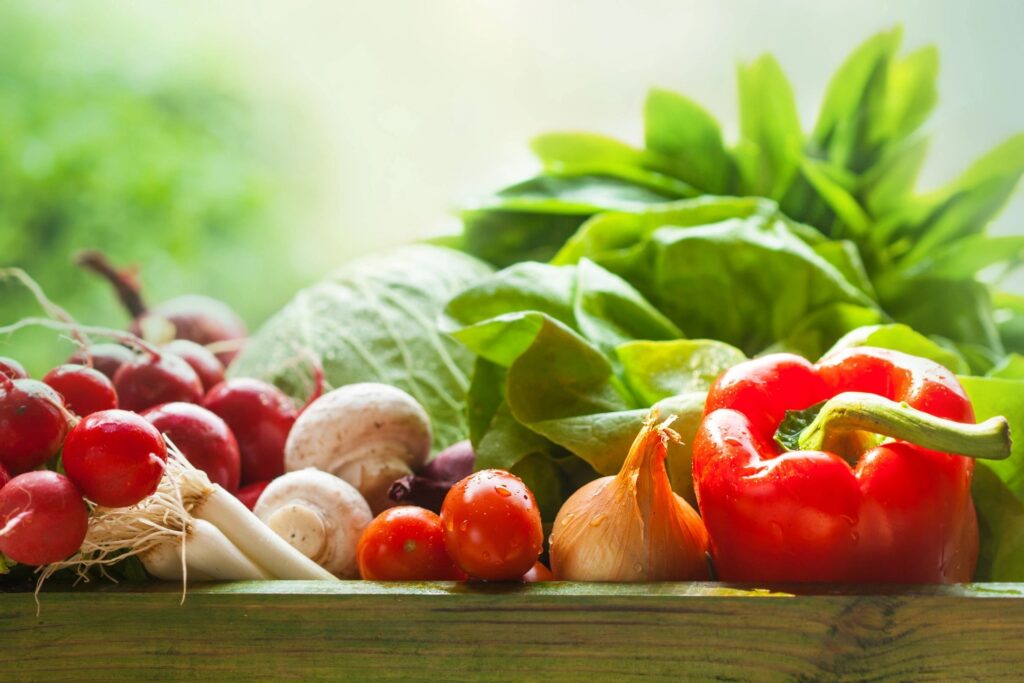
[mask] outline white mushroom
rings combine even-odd
[[[353,486],[334,475],[312,468],[287,473],[272,481],[261,494],[254,508],[254,513],[276,533],[293,547],[339,578],[357,578],[356,547],[362,532],[372,519],[370,508],[362,496]]]
[[[313,466],[338,476],[358,488],[375,514],[390,506],[387,491],[392,482],[425,465],[431,449],[431,432],[429,418],[422,406],[409,394],[395,387],[377,383],[359,383],[345,386],[327,393],[317,399],[304,410],[291,429],[285,448],[285,466],[288,471]]]

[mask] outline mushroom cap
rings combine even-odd
[[[287,473],[273,480],[261,494],[253,510],[259,518],[292,545],[339,578],[354,578],[358,576],[356,549],[360,535],[373,518],[369,506],[363,497],[352,485],[333,475],[312,467]]]
[[[324,394],[308,406],[299,416],[289,434],[285,449],[285,468],[289,471],[313,467],[329,472],[347,481],[360,491],[376,513],[390,505],[386,490],[394,480],[422,467],[429,457],[432,439],[429,417],[424,409],[411,395],[396,387],[378,383],[358,383],[344,386]]]

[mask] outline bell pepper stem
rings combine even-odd
[[[838,432],[864,431],[911,443],[931,450],[974,458],[998,460],[1010,457],[1011,441],[1009,424],[1004,417],[994,417],[977,424],[966,424],[938,417],[877,395],[857,392],[846,392],[836,396],[826,402],[816,417],[799,435],[798,442],[800,450],[822,450],[827,438],[832,438]]]

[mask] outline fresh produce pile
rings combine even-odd
[[[33,287],[49,318],[9,325],[44,324],[70,334],[79,347],[70,360],[37,383],[10,359],[0,380],[0,462],[14,477],[0,489],[0,550],[10,561],[56,571],[122,570],[138,560],[149,575],[164,579],[363,578],[376,580],[809,581],[926,583],[1024,579],[1024,449],[1009,438],[1024,433],[1024,304],[997,284],[1021,260],[1024,236],[992,237],[985,229],[1011,195],[1024,169],[1024,136],[1015,137],[981,159],[951,185],[924,196],[913,191],[927,142],[918,131],[935,101],[936,57],[930,47],[900,58],[898,30],[866,41],[839,69],[810,134],[800,127],[791,88],[771,56],[740,68],[741,140],[729,148],[712,116],[682,95],[654,89],[646,102],[643,148],[591,134],[557,133],[534,141],[544,170],[466,212],[462,235],[358,259],[303,292],[251,337],[224,305],[194,296],[147,308],[136,278],[90,253],[79,262],[110,280],[134,319],[129,333],[81,326]]]

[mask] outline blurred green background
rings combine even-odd
[[[242,88],[228,63],[213,53],[177,53],[148,49],[144,34],[127,21],[117,25],[73,5],[3,2],[0,11],[0,264],[21,266],[42,284],[47,293],[85,323],[123,327],[127,319],[105,284],[71,264],[74,253],[85,247],[100,248],[119,264],[140,264],[146,297],[154,304],[177,293],[205,292],[228,301],[248,320],[256,323],[279,307],[304,280],[289,245],[289,223],[283,214],[291,155],[272,134],[274,124]],[[0,352],[20,359],[36,374],[68,354],[70,346],[48,331],[22,332],[4,340]],[[5,323],[40,311],[20,285],[0,285],[0,319]]]
[[[105,284],[69,264],[75,251],[98,246],[120,264],[140,263],[146,296],[152,303],[181,293],[204,293],[229,301],[254,328],[298,289],[353,255],[455,228],[451,209],[529,172],[535,166],[525,143],[538,132],[578,127],[639,141],[641,101],[652,84],[675,89],[703,103],[735,132],[735,65],[767,51],[776,54],[794,84],[802,116],[812,119],[828,78],[849,50],[876,31],[902,22],[908,49],[936,42],[941,56],[938,111],[927,125],[932,141],[923,187],[941,186],[981,153],[1019,130],[1024,99],[1016,74],[1024,59],[1024,4],[1010,0],[879,3],[807,0],[700,2],[685,0],[529,0],[332,2],[325,0],[143,3],[114,0],[79,2],[0,0],[0,265],[24,266],[56,300],[84,322],[122,327],[127,321]],[[0,354],[21,358],[35,374],[61,359],[71,347],[45,331],[0,338]],[[20,288],[0,284],[0,324],[38,310]],[[1024,205],[1018,196],[995,226],[996,232],[1020,232]]]

